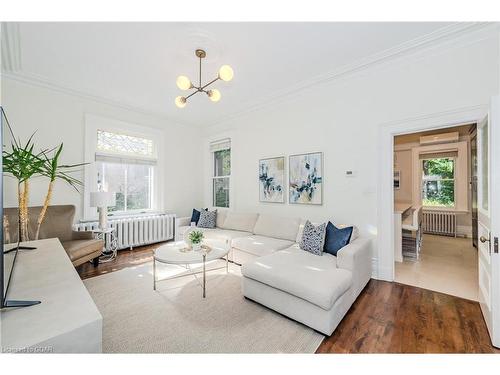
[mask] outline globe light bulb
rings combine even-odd
[[[187,90],[191,88],[192,86],[192,84],[188,77],[182,75],[178,77],[176,81],[177,87],[182,90]]]
[[[179,96],[175,98],[175,103],[178,108],[183,108],[185,107],[187,103],[186,98],[182,96]]]
[[[221,98],[221,94],[219,90],[215,89],[208,91],[208,95],[211,101],[216,102],[218,102]]]
[[[234,75],[233,69],[228,65],[224,65],[219,69],[219,73],[218,76],[221,80],[226,81],[226,82],[231,81]]]

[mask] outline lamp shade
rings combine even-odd
[[[114,192],[105,192],[99,191],[101,192],[91,192],[90,195],[90,206],[93,207],[111,207],[116,205],[116,197]]]

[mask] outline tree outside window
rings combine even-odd
[[[423,206],[440,207],[455,207],[455,158],[435,158],[423,160],[422,196],[422,202]]]

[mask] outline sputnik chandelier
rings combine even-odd
[[[209,99],[213,102],[218,102],[221,97],[220,91],[216,89],[207,90],[206,88],[218,80],[222,80],[227,82],[232,80],[234,74],[232,68],[228,65],[224,65],[219,69],[218,76],[214,79],[206,84],[202,85],[202,78],[201,71],[202,59],[206,57],[206,52],[201,49],[196,49],[195,54],[199,59],[199,86],[195,86],[188,77],[182,75],[177,78],[176,83],[178,88],[184,91],[192,89],[196,90],[187,96],[177,96],[175,99],[175,103],[177,107],[181,108],[185,107],[189,98],[198,93],[204,93],[208,95]]]

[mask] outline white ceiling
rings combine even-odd
[[[38,77],[54,84],[132,106],[167,117],[180,123],[204,126],[213,124],[259,103],[263,99],[293,87],[297,84],[356,63],[387,50],[450,26],[449,23],[197,23],[21,23],[19,29],[21,72],[26,75]],[[180,73],[196,80],[198,66],[193,50],[202,47],[208,54],[203,64],[204,82],[214,78],[220,64],[231,64],[236,75],[230,83],[219,81],[213,86],[221,90],[222,98],[218,103],[211,103],[205,95],[196,94],[184,109],[178,109],[174,104],[174,98],[182,92],[176,88],[175,80]]]

